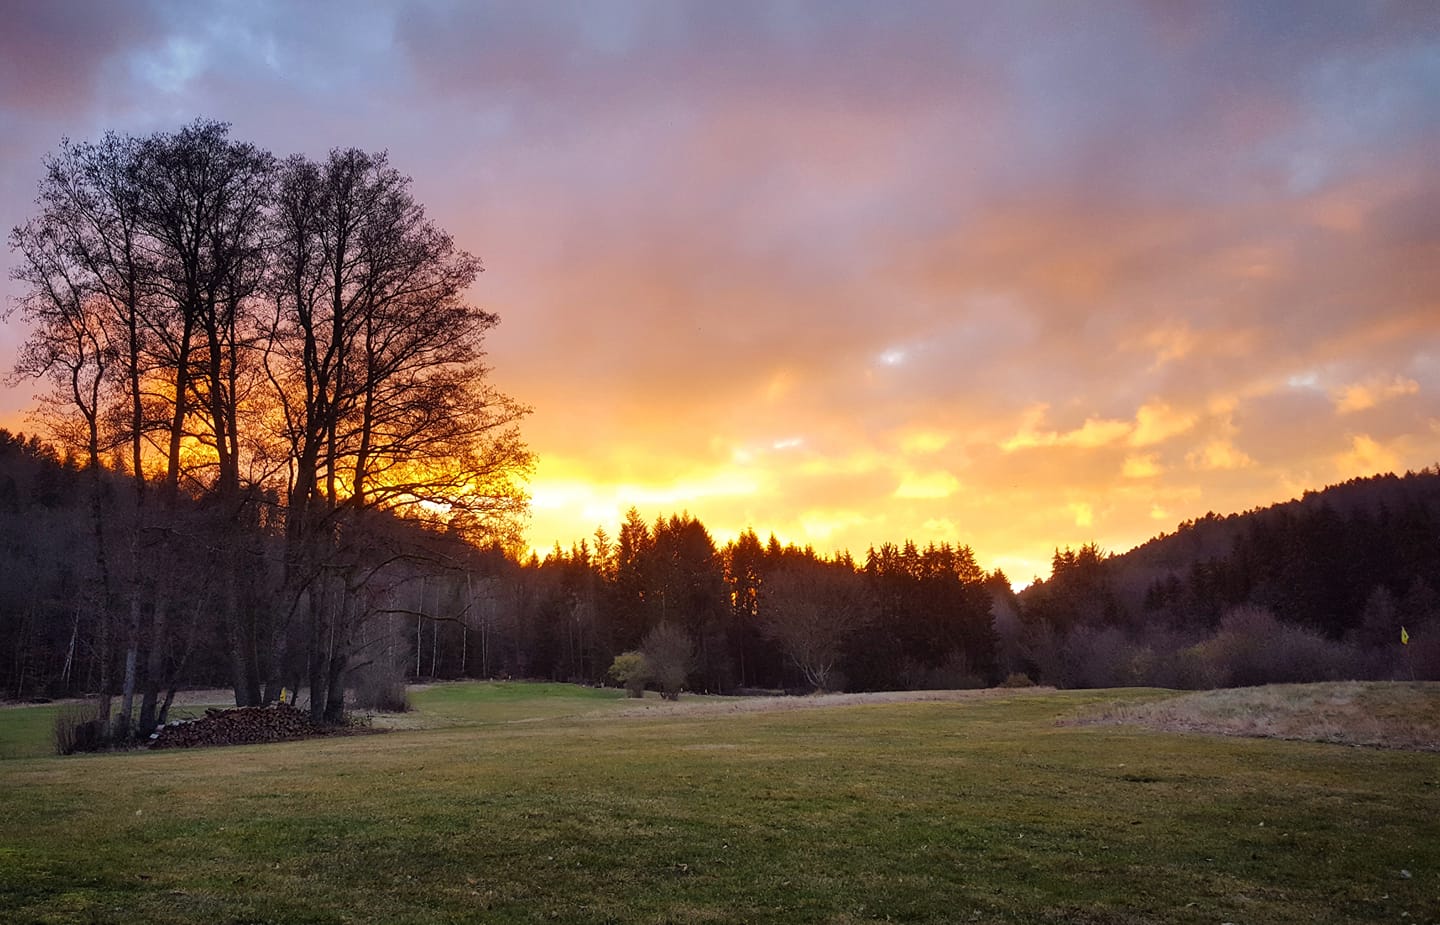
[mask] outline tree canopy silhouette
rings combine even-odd
[[[42,419],[65,451],[79,453],[95,476],[91,547],[99,586],[92,598],[103,690],[109,690],[112,639],[124,640],[122,722],[131,717],[131,696],[143,686],[140,733],[164,717],[157,701],[179,661],[177,639],[212,630],[223,638],[238,703],[256,703],[297,682],[293,643],[302,640],[313,713],[335,719],[343,708],[344,677],[358,646],[357,627],[379,606],[366,592],[385,565],[378,534],[390,529],[382,511],[483,540],[515,544],[527,501],[518,481],[532,464],[517,427],[526,410],[490,385],[482,344],[498,318],[468,302],[467,294],[481,263],[432,222],[384,154],[337,149],[319,163],[297,155],[284,160],[232,136],[226,123],[198,120],[176,132],[136,137],[108,134],[99,143],[64,142],[47,163],[34,217],[12,231],[16,279],[27,287],[19,309],[31,328],[15,374],[47,380]],[[134,490],[128,510],[101,510],[99,469],[107,456],[126,470]],[[184,590],[173,578],[197,542],[210,552],[203,588]],[[111,626],[116,611],[128,614],[123,627]],[[125,550],[116,569],[111,547]]]

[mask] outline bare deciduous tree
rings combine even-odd
[[[678,700],[694,665],[694,644],[689,635],[677,625],[663,622],[646,634],[639,650],[649,671],[649,679],[659,685],[662,698],[669,700]]]
[[[409,191],[409,180],[389,166],[385,156],[335,150],[323,165],[292,157],[281,169],[276,210],[276,255],[269,284],[275,310],[267,350],[267,370],[274,389],[281,440],[290,448],[287,494],[287,591],[308,622],[308,672],[314,714],[334,719],[343,707],[343,682],[353,628],[345,615],[354,612],[329,585],[347,586],[344,574],[362,566],[338,539],[363,537],[372,526],[368,512],[385,508],[428,520],[443,520],[492,533],[509,529],[526,504],[512,479],[531,462],[515,427],[525,410],[488,385],[481,344],[498,318],[469,304],[464,294],[480,271],[480,263],[430,222]]]
[[[786,655],[810,685],[821,691],[831,690],[838,680],[836,672],[847,640],[859,627],[865,616],[865,591],[862,578],[850,568],[811,560],[803,560],[785,566],[768,576],[761,590],[760,607],[763,631],[783,648]]]

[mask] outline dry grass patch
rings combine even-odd
[[[1198,692],[1145,703],[1126,702],[1107,705],[1095,711],[1061,722],[1068,725],[1133,724],[1164,731],[1279,739],[1440,752],[1440,683],[1337,682],[1331,683],[1274,685]]]

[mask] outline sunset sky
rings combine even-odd
[[[434,218],[486,264],[472,297],[503,320],[488,344],[496,384],[534,409],[523,430],[537,454],[530,542],[541,549],[614,527],[632,504],[646,517],[688,509],[722,542],[747,526],[828,552],[905,539],[960,541],[1019,583],[1047,573],[1053,548],[1093,541],[1120,552],[1191,517],[1264,505],[1355,476],[1440,464],[1440,3],[1363,2],[704,2],[95,2],[14,3],[0,31],[0,221],[7,230],[30,215],[43,159],[62,139],[175,129],[199,115],[233,122],[233,134],[277,152],[320,156],[336,145],[388,150]],[[29,383],[0,394],[0,422],[24,429]],[[14,319],[0,331],[0,364],[9,369],[24,332]]]

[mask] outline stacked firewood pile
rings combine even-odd
[[[288,705],[223,709],[207,709],[205,717],[172,722],[158,728],[151,737],[149,747],[153,749],[264,743],[298,739],[326,734],[329,730],[312,722],[307,714]]]

